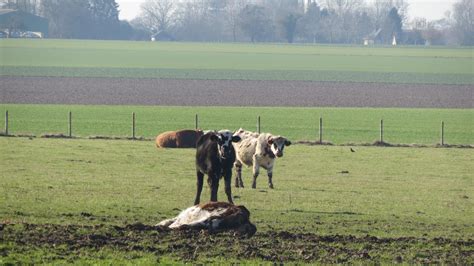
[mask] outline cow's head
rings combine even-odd
[[[222,130],[215,133],[215,134],[211,136],[211,140],[217,142],[218,149],[219,155],[222,159],[230,158],[232,155],[233,148],[232,146],[232,142],[238,142],[242,139],[238,136],[233,136],[232,132],[228,130]]]
[[[273,136],[269,139],[268,140],[268,144],[273,154],[278,157],[282,157],[283,155],[283,151],[285,146],[290,146],[291,144],[291,142],[285,138],[281,136]]]

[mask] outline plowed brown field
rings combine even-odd
[[[331,82],[289,81],[210,80],[141,79],[117,78],[68,78],[46,77],[14,77],[2,76],[0,80],[0,103],[67,104],[152,105],[195,106],[293,106],[316,107],[391,107],[414,108],[472,108],[472,98],[474,86],[470,85],[393,84],[381,83],[353,83]]]

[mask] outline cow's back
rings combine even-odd
[[[176,132],[176,146],[179,148],[195,148],[197,143],[198,138],[202,136],[203,132],[199,130],[181,130]]]
[[[168,131],[160,134],[156,137],[156,141],[155,142],[157,147],[160,148],[175,148],[177,147],[176,140],[176,132],[172,131]]]

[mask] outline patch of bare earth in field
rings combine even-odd
[[[58,257],[67,259],[69,255],[84,251],[109,248],[125,252],[132,251],[139,251],[156,255],[158,262],[161,256],[173,257],[185,261],[207,261],[213,258],[224,256],[228,259],[243,260],[255,260],[287,262],[295,261],[331,263],[360,262],[383,262],[468,264],[474,262],[473,240],[454,240],[446,238],[439,238],[431,239],[410,237],[394,238],[381,238],[369,235],[361,237],[349,235],[318,235],[314,233],[297,233],[285,231],[275,231],[259,232],[251,238],[240,238],[230,232],[218,233],[211,233],[205,230],[201,231],[184,230],[174,231],[156,226],[146,225],[138,223],[123,226],[103,225],[92,225],[16,224],[2,224],[0,229],[2,242],[15,244],[26,252],[40,248],[48,250]],[[10,249],[2,248],[1,252],[3,256],[8,256]]]
[[[371,83],[320,82],[302,81],[261,81],[239,80],[192,80],[158,79],[102,78],[23,77],[15,77],[1,76],[0,81],[1,90],[0,103],[45,104],[156,105],[187,106],[291,106],[314,107],[391,107],[414,108],[472,108],[472,98],[474,86],[468,85],[401,84]]]

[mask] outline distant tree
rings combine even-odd
[[[321,18],[322,38],[322,42],[329,43],[337,43],[338,41],[338,35],[340,31],[339,29],[341,21],[335,12],[326,8],[325,8],[321,10]]]
[[[41,0],[41,15],[49,19],[49,36],[53,38],[76,38],[80,39],[87,38],[91,38],[90,29],[93,28],[91,12],[90,11],[88,2],[81,0]]]
[[[354,13],[355,10],[359,9],[362,5],[364,1],[362,0],[325,0],[325,2],[324,2],[326,6],[329,10],[333,10],[334,12],[342,17],[344,15],[350,13]]]
[[[129,39],[133,33],[133,29],[128,23],[119,21],[118,14],[119,14],[118,5],[115,0],[42,0],[40,5],[41,15],[49,19],[49,37],[58,38],[96,39]]]
[[[442,31],[435,28],[432,23],[428,23],[427,28],[421,31],[421,35],[422,37],[426,42],[426,44],[433,45],[443,45],[445,44],[445,40],[444,35]]]
[[[454,30],[460,45],[474,45],[474,4],[472,0],[461,0],[454,5],[454,11],[453,16],[455,21]]]
[[[226,21],[229,29],[230,29],[232,37],[232,41],[235,42],[237,41],[237,38],[239,26],[239,15],[241,11],[245,6],[247,1],[245,0],[234,0],[232,1],[228,1],[226,7],[225,6],[226,16]]]
[[[355,32],[357,36],[357,41],[361,41],[364,37],[368,36],[371,32],[373,32],[374,27],[374,23],[372,19],[368,14],[367,12],[363,12],[356,15],[356,24]]]
[[[272,32],[272,23],[264,7],[257,5],[252,5],[248,4],[240,13],[240,26],[243,32],[249,37],[251,42],[264,41]]]
[[[382,41],[385,43],[390,44],[394,36],[397,38],[400,38],[402,34],[402,20],[398,13],[398,11],[395,7],[391,8],[391,9],[382,26],[382,33],[381,31]]]
[[[0,8],[10,9],[19,10],[33,14],[37,15],[40,3],[40,0],[0,0]]]
[[[425,40],[426,41],[423,36],[423,30],[415,29],[411,30],[404,33],[403,42],[404,44],[413,45],[421,45],[425,44]]]
[[[146,0],[141,6],[141,15],[142,23],[148,28],[150,32],[155,33],[160,31],[164,31],[168,30],[173,22],[173,14],[175,10],[175,3],[171,0]]]
[[[91,37],[95,39],[120,39],[122,31],[118,16],[119,14],[118,5],[115,0],[89,0],[89,8],[92,21],[90,22],[94,24],[94,26],[90,31]]]
[[[119,21],[119,9],[118,11],[119,6],[116,2],[115,0],[89,0],[89,9],[91,10],[91,14],[94,19],[98,21],[117,22]]]
[[[315,2],[313,2],[308,5],[306,12],[302,18],[299,25],[300,30],[301,34],[305,37],[305,39],[311,42],[316,43],[318,38],[322,31],[321,26],[321,11],[320,6]]]
[[[298,21],[301,17],[301,15],[293,13],[290,13],[283,19],[281,23],[283,27],[285,37],[288,43],[293,43],[296,31]]]

